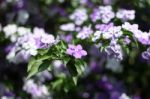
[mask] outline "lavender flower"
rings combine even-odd
[[[122,26],[122,28],[135,34],[139,31],[138,26],[137,24],[132,24],[132,26],[129,22],[125,22]]]
[[[133,10],[120,9],[116,14],[116,17],[120,19],[125,22],[126,21],[130,20],[134,20],[135,16],[135,11]]]
[[[83,49],[81,45],[79,43],[77,46],[73,45],[70,44],[69,47],[66,52],[67,54],[75,57],[76,58],[81,58],[82,56],[86,56],[87,54],[88,53],[84,50]]]
[[[8,52],[7,59],[11,62],[17,63],[24,62],[28,62],[28,60],[29,60],[31,56],[33,56],[37,55],[38,51],[37,51],[38,49],[50,47],[52,45],[56,43],[56,41],[53,35],[45,33],[45,31],[43,29],[35,27],[32,34],[30,31],[31,30],[23,27],[18,27],[18,31],[17,29],[19,35],[20,35],[17,39],[15,45],[11,50],[9,54]],[[19,33],[20,32],[22,33]]]
[[[109,28],[113,27],[115,25],[112,23],[108,23],[110,24],[96,24],[95,28],[103,32],[105,32],[109,30]]]
[[[95,21],[100,20],[100,16],[99,9],[94,9],[91,15],[90,16],[90,17],[93,22],[97,22]]]
[[[85,26],[84,26],[82,30],[78,33],[77,38],[84,39],[88,38],[93,32],[93,31],[89,25],[89,27]]]
[[[37,97],[35,98],[40,98],[41,96],[41,98],[45,96],[49,96],[49,93],[47,87],[44,85],[38,85],[31,79],[30,79],[26,81],[24,85],[23,90],[32,95],[33,98]]]
[[[87,14],[86,9],[82,8],[79,8],[75,10],[74,13],[72,13],[69,17],[70,19],[74,21],[76,25],[80,25],[84,23],[88,18]]]
[[[144,45],[150,45],[150,33],[144,32],[142,32],[142,31],[138,29],[138,25],[136,24],[131,25],[130,23],[126,22],[122,25],[122,28],[133,33],[133,35],[138,41]]]
[[[124,41],[124,42],[126,45],[130,44],[131,41],[128,36],[125,36]]]
[[[145,60],[150,61],[150,48],[147,49],[147,50],[142,53],[142,56]]]
[[[92,21],[95,22],[98,20],[100,20],[104,23],[108,23],[109,21],[115,17],[115,15],[113,11],[112,12],[112,7],[110,6],[100,6],[99,9],[94,9],[93,13],[90,15],[92,16],[90,16]]]
[[[67,34],[69,35],[61,35],[61,39],[67,42],[67,43],[71,43],[71,42],[73,38],[72,34]]]
[[[106,47],[105,51],[110,58],[114,58],[118,61],[122,60],[123,58],[122,50],[120,45],[118,44],[117,44],[116,40],[112,40],[109,46],[107,47]]]
[[[114,27],[110,27],[104,34],[103,32],[103,37],[106,39],[110,39],[115,38],[115,39],[121,36],[122,36],[123,32],[121,31],[121,27],[119,26],[112,26]]]
[[[139,42],[143,44],[144,45],[150,45],[150,33],[144,32],[139,32],[137,36],[137,34],[135,35]]]

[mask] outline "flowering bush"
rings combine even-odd
[[[150,47],[149,49],[150,41],[149,23],[148,16],[149,12],[146,9],[150,8],[150,4],[149,0],[142,1],[138,0],[128,1],[124,4],[125,0],[103,0],[99,1],[93,0],[74,0],[70,1],[64,0],[35,0],[31,1],[19,0],[5,0],[0,2],[0,15],[3,15],[0,19],[0,48],[0,75],[1,79],[0,84],[0,97],[4,99],[72,99],[76,98],[83,99],[149,99],[149,79]],[[145,13],[141,12],[145,10]]]

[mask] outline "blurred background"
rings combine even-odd
[[[134,99],[150,99],[150,65],[146,61],[142,59],[140,53],[146,49],[146,47],[142,47],[142,45],[140,49],[131,49],[131,55],[126,57],[123,61],[119,63],[112,59],[108,60],[106,57],[105,53],[102,53],[97,49],[93,46],[85,46],[89,54],[88,58],[86,59],[88,63],[88,67],[84,75],[78,81],[78,86],[73,86],[69,83],[69,79],[65,78],[61,72],[67,72],[66,68],[64,67],[62,63],[58,61],[54,62],[55,68],[53,72],[45,71],[39,74],[34,77],[35,82],[41,82],[45,84],[49,90],[50,96],[48,97],[38,98],[41,99],[120,99],[118,98],[123,92],[130,96]],[[0,0],[0,32],[2,28],[8,24],[15,24],[26,27],[31,28],[37,27],[45,29],[45,31],[54,35],[61,34],[59,27],[62,23],[68,22],[68,17],[74,10],[80,6],[84,7],[89,10],[93,9],[97,6],[104,5],[112,5],[114,9],[122,8],[127,9],[132,9],[136,11],[135,16],[135,20],[131,22],[138,24],[141,30],[149,32],[150,26],[150,0]],[[9,62],[6,58],[11,44],[9,39],[5,39],[5,35],[2,31],[0,34],[0,95],[1,99],[33,99],[32,95],[27,93],[23,88],[24,84],[24,80],[27,75],[27,63],[22,63],[16,64]],[[61,78],[64,82],[59,82]],[[53,87],[54,85],[58,87]]]

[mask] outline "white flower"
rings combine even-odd
[[[28,28],[22,27],[18,27],[17,31],[19,36],[26,35],[24,34],[31,33],[31,30]]]
[[[26,81],[24,85],[23,90],[32,95],[33,98],[37,97],[35,98],[40,98],[40,99],[45,96],[48,96],[49,94],[47,87],[44,85],[39,84],[39,85],[35,83],[32,79],[30,79]]]
[[[41,35],[45,34],[45,30],[41,28],[36,27],[33,29],[33,33],[36,38],[40,38],[41,36]]]
[[[132,99],[130,98],[124,93],[118,98],[121,99]]]
[[[5,32],[5,37],[8,38],[10,38],[11,41],[14,42],[16,41],[18,36],[17,35],[17,25],[13,24],[10,24],[6,26],[3,28],[4,34]]]
[[[135,11],[133,10],[120,9],[116,14],[116,17],[122,20],[123,21],[134,20],[135,16]]]
[[[15,35],[15,34],[17,31],[17,25],[13,24],[8,24],[10,25],[5,26],[3,29],[4,32],[6,37],[7,38],[13,35]]]
[[[89,27],[85,26],[84,26],[82,30],[78,33],[77,38],[84,39],[88,38],[93,32],[93,31],[89,25]]]
[[[11,62],[15,62],[15,55],[16,57],[15,51],[16,53],[15,48],[12,48],[10,52],[7,54],[6,59],[10,61]]]
[[[60,68],[63,63],[61,62],[63,61],[58,60],[54,60],[53,63],[54,67],[59,68]]]
[[[102,33],[101,31],[96,31],[94,34],[93,38],[92,36],[92,41],[94,41],[94,42],[98,39],[99,39]]]
[[[114,27],[110,27],[108,30],[108,32],[107,30],[104,34],[103,32],[103,37],[106,39],[114,38],[118,38],[118,37],[122,36],[123,32],[121,31],[121,27],[119,26],[112,26]]]
[[[64,31],[74,31],[75,29],[75,24],[71,23],[66,23],[68,24],[64,24],[60,26],[60,29]]]
[[[86,9],[82,8],[79,8],[75,10],[69,17],[70,19],[74,21],[76,25],[79,25],[84,24],[82,23],[88,19],[88,17]]]
[[[44,34],[43,36],[42,34],[41,41],[42,43],[51,44],[55,42],[55,39],[53,35],[49,34]]]
[[[129,22],[125,22],[122,26],[122,28],[134,33],[138,31],[138,25],[136,24],[132,24],[132,26]]]
[[[103,23],[107,23],[112,19],[116,16],[115,15],[113,11],[112,12],[112,7],[110,6],[100,6],[99,8],[100,18]]]

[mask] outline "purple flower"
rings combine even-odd
[[[78,8],[80,9],[76,9],[69,17],[72,21],[73,20],[76,25],[82,25],[88,18],[86,9],[82,8]]]
[[[117,43],[115,40],[112,40],[110,44],[105,50],[106,54],[107,53],[110,58],[114,58],[118,60],[118,61],[123,59],[123,56],[121,46],[118,44]]]
[[[115,25],[112,23],[108,23],[110,24],[96,24],[95,28],[103,32],[105,32],[109,30],[109,28],[113,27]]]
[[[95,21],[100,20],[100,16],[99,9],[94,9],[91,15],[90,16],[90,17],[93,22],[97,22]]]
[[[78,33],[77,38],[84,39],[89,37],[93,32],[93,31],[89,25],[89,27],[85,26],[84,26],[82,30]]]
[[[150,61],[150,48],[147,49],[147,50],[142,53],[142,57],[146,60]]]
[[[82,56],[86,56],[87,54],[88,53],[84,50],[83,49],[81,45],[79,43],[77,46],[69,44],[69,47],[66,52],[67,54],[75,57],[76,58],[81,58]]]
[[[124,43],[128,45],[128,43],[129,45],[131,41],[127,35],[124,39]]]
[[[67,34],[69,35],[61,35],[61,38],[68,43],[70,43],[71,42],[73,38],[72,34]]]
[[[110,39],[115,38],[115,39],[120,37],[121,35],[122,37],[123,32],[121,31],[121,27],[119,26],[114,26],[110,27],[104,34],[103,32],[103,37],[106,39]]]
[[[144,45],[150,45],[150,33],[142,32],[141,32],[137,35],[135,35],[139,42],[143,44]]]
[[[112,12],[112,7],[110,6],[101,6],[97,9],[94,9],[93,13],[90,15],[92,21],[95,22],[98,20],[100,20],[104,23],[108,23],[109,21],[115,17],[115,15],[113,11]]]

